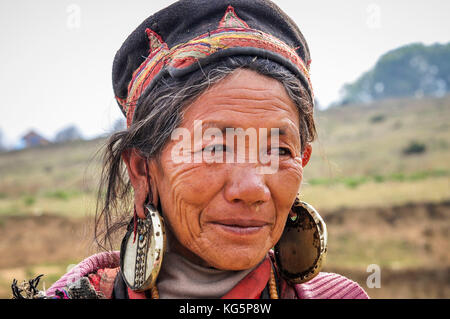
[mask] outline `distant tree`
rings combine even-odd
[[[72,125],[71,125],[57,132],[55,136],[55,142],[58,143],[62,143],[70,141],[78,140],[82,139],[82,135],[78,128],[76,126]]]
[[[436,44],[428,46],[418,43],[407,45],[388,52],[379,58],[374,68],[362,74],[355,82],[344,85],[342,91],[343,96],[339,104],[343,105],[354,103],[364,103],[391,97],[403,97],[410,96],[414,97],[431,96],[442,96],[450,91],[450,43],[444,44]]]

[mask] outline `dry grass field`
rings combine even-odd
[[[360,283],[372,298],[450,298],[450,96],[438,99],[402,100],[388,100],[375,105],[355,106],[316,112],[319,139],[313,144],[313,156],[305,171],[305,179],[301,191],[302,198],[317,208],[324,217],[329,231],[329,251],[325,271],[339,272]],[[92,217],[95,210],[96,187],[101,168],[98,151],[104,140],[96,139],[0,154],[0,298],[9,298],[12,278],[23,280],[39,274],[45,273],[43,282],[47,287],[70,266],[98,250],[92,243]],[[366,282],[368,276],[367,267],[372,264],[379,265],[381,270],[381,288],[368,288]]]

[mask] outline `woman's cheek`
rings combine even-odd
[[[271,183],[275,183],[276,185],[275,190],[279,189],[284,192],[291,193],[297,193],[302,181],[303,177],[303,168],[301,164],[301,159],[297,157],[295,158],[291,158],[284,160],[280,160],[278,169],[276,173],[268,177],[271,179]]]
[[[187,246],[192,245],[201,232],[201,223],[202,213],[223,187],[225,172],[219,166],[212,170],[211,166],[203,163],[192,163],[172,164],[166,163],[163,181],[164,187],[164,194],[159,195],[162,197],[164,214],[166,214],[168,221],[178,235],[177,237]]]
[[[285,161],[280,161],[279,169],[276,174],[267,177],[268,183],[276,209],[276,222],[272,232],[272,237],[275,243],[277,242],[283,231],[286,219],[300,187],[302,179],[302,167],[298,160],[292,158]]]
[[[167,175],[168,183],[174,193],[176,199],[182,198],[186,203],[204,208],[208,203],[222,187],[224,182],[223,178],[225,174],[222,174],[222,169],[215,169],[204,163],[188,163],[186,164],[180,164],[167,170]]]

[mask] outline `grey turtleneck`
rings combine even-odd
[[[259,265],[249,269],[238,271],[231,271],[205,267],[194,263],[182,256],[172,249],[168,249],[165,253],[163,259],[163,263],[158,277],[157,284],[160,298],[182,299],[209,298],[220,298],[230,291],[239,282],[248,274]],[[168,245],[170,241],[170,232],[168,232]]]

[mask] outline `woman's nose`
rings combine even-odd
[[[226,200],[230,202],[241,202],[250,206],[257,204],[262,204],[270,200],[270,191],[265,181],[265,175],[258,172],[257,168],[246,165],[236,165],[231,171],[226,185],[224,191]]]

